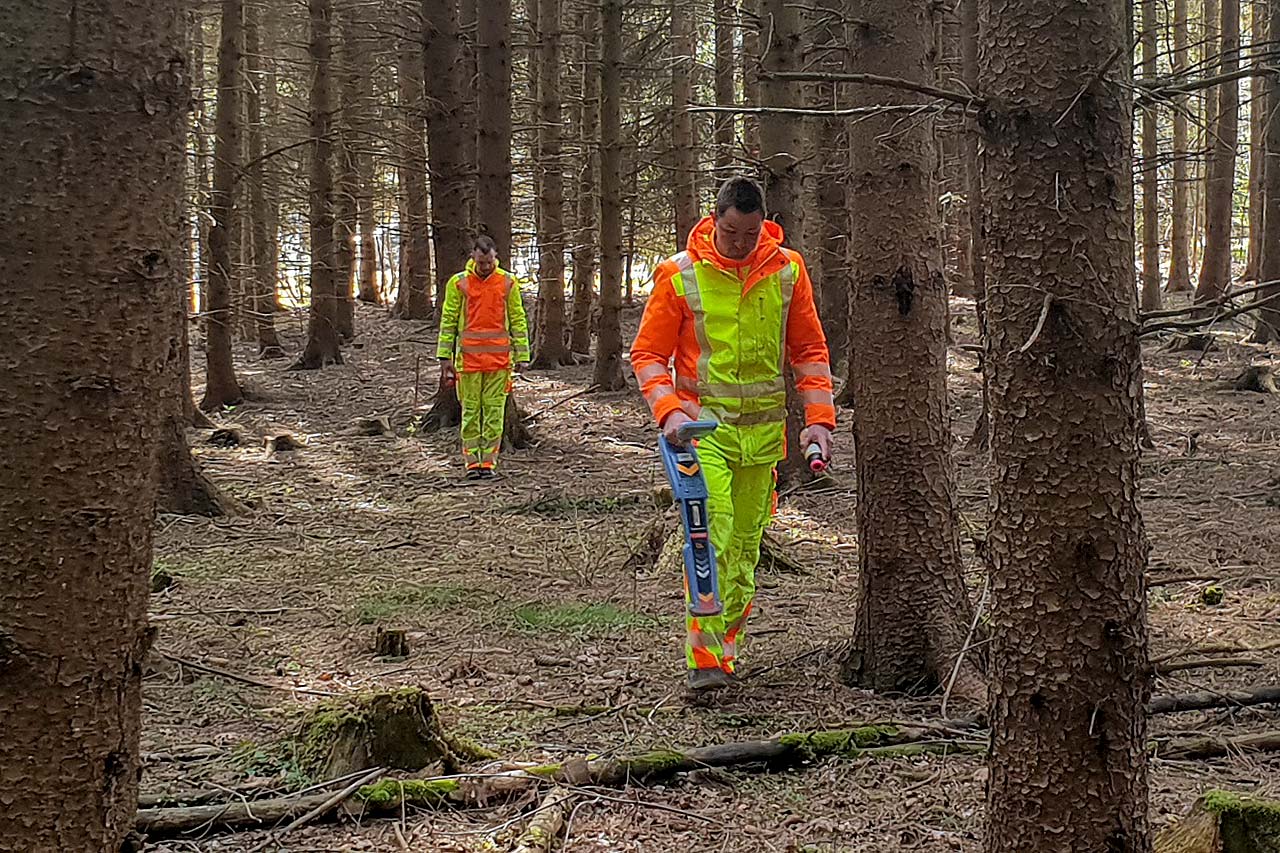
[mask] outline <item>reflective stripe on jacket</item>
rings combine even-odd
[[[834,428],[835,418],[828,350],[814,302],[812,284],[800,254],[781,246],[782,230],[776,223],[766,221],[756,250],[737,267],[714,250],[712,217],[705,218],[690,234],[687,250],[658,265],[654,285],[630,356],[640,387],[659,423],[679,408],[693,418],[710,417],[723,424],[715,439],[746,463],[772,462],[785,456],[784,429],[786,405],[784,365],[790,363],[805,410],[806,422]]]
[[[466,270],[453,276],[446,285],[437,350],[437,357],[452,359],[461,372],[487,372],[507,369],[512,366],[512,354],[517,362],[527,362],[530,358],[527,322],[519,287],[513,275],[499,268],[483,279],[476,275],[474,261],[469,261]]]

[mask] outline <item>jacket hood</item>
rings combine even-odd
[[[780,252],[784,236],[782,226],[776,222],[765,219],[756,247],[747,258],[740,260],[729,259],[722,256],[715,247],[714,236],[714,217],[707,215],[690,232],[686,247],[690,257],[697,261],[707,261],[724,270],[732,270],[747,267],[754,273],[774,258]]]

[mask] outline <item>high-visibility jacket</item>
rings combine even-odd
[[[474,261],[469,261],[465,270],[452,276],[446,286],[437,351],[438,359],[453,359],[460,372],[489,372],[511,368],[513,350],[516,362],[529,362],[528,324],[519,288],[515,276],[497,267],[487,278],[480,278],[475,269]]]
[[[685,251],[660,264],[630,357],[639,384],[659,425],[677,409],[694,418],[713,418],[723,425],[715,432],[715,442],[743,464],[761,464],[782,459],[786,454],[785,430],[786,398],[784,359],[789,362],[804,404],[806,423],[836,426],[828,348],[815,306],[812,284],[800,254],[782,247],[782,227],[767,220],[753,254],[740,262],[724,258],[715,250],[713,218],[706,217],[691,231]]]

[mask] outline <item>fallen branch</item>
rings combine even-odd
[[[550,790],[539,805],[527,828],[518,838],[511,853],[548,853],[554,848],[556,840],[564,827],[568,807],[575,795],[557,785]]]
[[[197,662],[159,650],[159,654],[166,659],[183,666],[233,681],[270,690],[303,694],[334,698],[335,694],[303,688],[279,685]]]
[[[1161,675],[1190,670],[1207,668],[1244,667],[1258,668],[1264,665],[1262,661],[1246,658],[1202,658],[1176,662],[1168,662],[1153,664],[1153,669],[1157,675]]]

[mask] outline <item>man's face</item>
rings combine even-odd
[[[733,206],[724,212],[714,217],[716,250],[729,260],[744,260],[754,251],[760,235],[764,219],[763,210],[745,214]]]
[[[479,249],[474,249],[472,256],[478,275],[482,278],[486,278],[493,273],[497,266],[496,251],[483,251]]]

